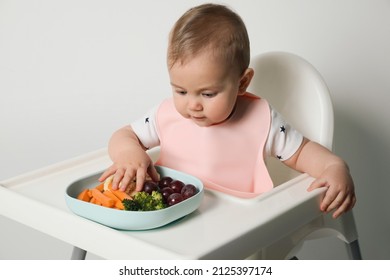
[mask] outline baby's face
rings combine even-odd
[[[190,119],[198,125],[204,127],[214,125],[225,121],[233,111],[239,91],[240,78],[235,71],[225,66],[225,64],[210,56],[208,52],[203,52],[183,64],[179,63],[174,64],[169,71],[170,78],[176,110],[184,117]]]

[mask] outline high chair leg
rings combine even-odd
[[[85,260],[86,254],[88,252],[78,247],[74,246],[73,249],[71,257],[71,260]]]
[[[350,259],[357,260],[362,260],[362,257],[359,244],[357,239],[350,243],[346,243],[347,251],[350,258]]]

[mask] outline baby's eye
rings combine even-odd
[[[176,90],[176,94],[177,93],[181,95],[183,95],[187,94],[187,91],[181,90]]]
[[[206,93],[202,93],[202,96],[209,98],[215,97],[217,94],[218,93],[210,93],[204,92]]]

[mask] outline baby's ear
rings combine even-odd
[[[241,95],[245,94],[248,87],[254,75],[254,70],[251,68],[247,68],[243,74],[240,80],[239,86],[239,90],[238,94]]]

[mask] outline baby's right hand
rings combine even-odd
[[[159,175],[156,170],[149,156],[145,152],[146,157],[142,157],[143,160],[136,162],[127,161],[115,162],[103,173],[99,179],[102,182],[112,175],[113,175],[112,188],[115,190],[119,188],[121,191],[125,191],[128,186],[136,179],[136,192],[141,191],[147,174],[151,177],[153,181],[159,181]]]

